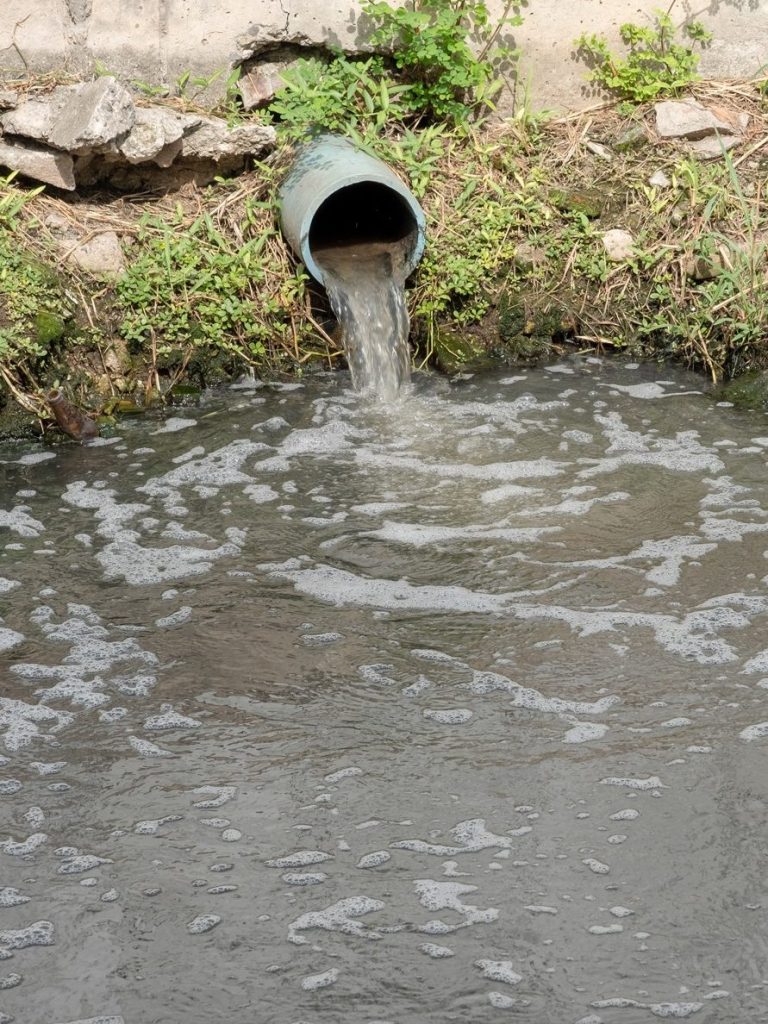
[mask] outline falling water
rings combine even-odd
[[[332,307],[341,327],[342,341],[356,390],[376,397],[385,402],[394,402],[411,376],[408,344],[409,320],[405,297],[405,268],[402,242],[372,243],[339,245],[323,249],[315,254],[316,261],[323,269],[326,286]]]

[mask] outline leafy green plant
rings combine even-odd
[[[279,118],[285,135],[300,136],[312,129],[345,132],[354,127],[365,136],[370,129],[380,134],[389,124],[403,120],[411,109],[403,99],[410,87],[393,81],[387,72],[382,58],[377,56],[355,61],[339,53],[330,63],[314,58],[300,60],[284,73],[285,87],[278,92],[270,107],[271,113]]]
[[[688,21],[679,29],[675,26],[670,14],[670,10],[655,10],[653,24],[646,26],[629,23],[620,26],[620,35],[628,50],[626,57],[612,52],[605,36],[584,34],[575,42],[581,54],[593,66],[590,78],[629,103],[636,104],[679,93],[698,78],[697,71],[701,56],[693,51],[693,44],[706,45],[713,37],[700,21]],[[678,32],[688,39],[687,43],[679,42]]]
[[[499,60],[516,60],[517,52],[499,43],[503,26],[522,24],[521,8],[528,0],[508,0],[500,19],[492,21],[485,0],[413,0],[396,9],[383,0],[365,0],[363,10],[373,21],[375,28],[371,36],[371,44],[387,48],[402,80],[410,85],[409,100],[414,115],[456,124],[466,122],[474,112],[491,106],[502,85],[496,69]],[[480,50],[476,53],[472,43]]]

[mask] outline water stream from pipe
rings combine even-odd
[[[403,243],[372,243],[339,245],[320,250],[314,253],[318,266],[322,267],[329,299],[340,326],[343,345],[355,388],[359,391],[387,403],[395,402],[410,378],[410,357],[408,345],[409,319],[406,302]]]

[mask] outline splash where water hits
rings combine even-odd
[[[2,448],[0,770],[0,1020],[125,1024],[475,1022],[647,1024],[665,1017],[714,1024],[768,1021],[763,855],[768,787],[768,420],[712,403],[698,378],[658,368],[571,360],[541,370],[449,383],[417,377],[395,416],[344,387],[343,375],[276,387],[247,382],[162,422],[134,422],[91,447]]]

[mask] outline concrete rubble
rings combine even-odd
[[[37,93],[24,98],[10,92],[0,92],[0,167],[64,190],[74,191],[79,185],[117,177],[125,168],[138,168],[150,184],[153,170],[176,168],[189,173],[198,163],[206,165],[200,173],[212,180],[221,163],[230,172],[251,156],[262,156],[275,146],[275,132],[271,126],[251,122],[231,128],[223,118],[184,113],[164,105],[137,106],[130,91],[112,76],[104,76],[83,84],[58,86],[47,93]]]
[[[738,124],[733,124],[729,119],[692,98],[677,101],[664,101],[655,104],[656,129],[661,139],[685,141],[690,154],[704,160],[715,159],[742,142],[742,136],[740,132],[746,131],[748,120],[741,119]]]

